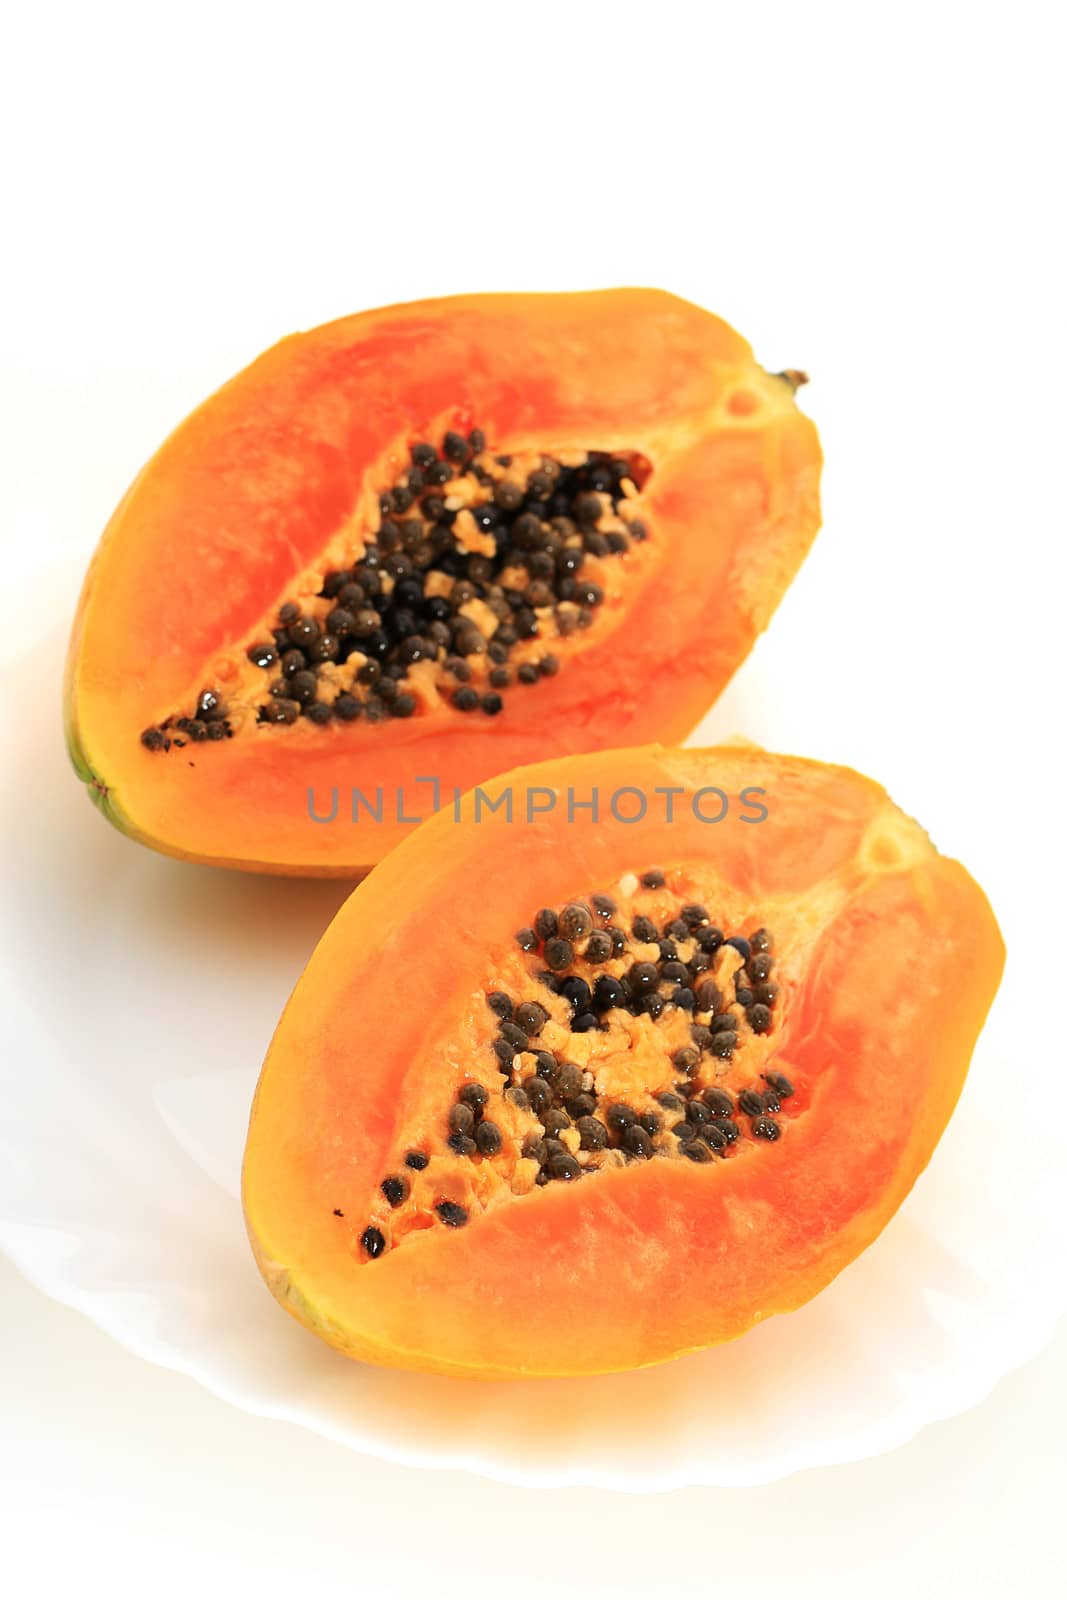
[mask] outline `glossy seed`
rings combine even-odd
[[[572,1062],[561,1065],[556,1084],[556,1090],[561,1098],[566,1098],[581,1092],[582,1086],[582,1070]]]
[[[559,931],[562,939],[573,943],[586,937],[592,930],[592,916],[587,906],[581,903],[570,903],[564,907],[559,916]]]
[[[611,1009],[623,1006],[628,995],[620,980],[611,975],[604,974],[597,977],[594,983],[591,998],[593,1006],[597,1012],[603,1013]]]
[[[547,941],[544,948],[544,957],[546,966],[553,972],[561,972],[571,965],[574,955],[573,947],[567,938],[557,937]]]
[[[539,1076],[532,1076],[524,1080],[522,1087],[532,1111],[537,1114],[547,1109],[551,1103],[552,1096],[550,1087],[546,1080]]]
[[[295,673],[289,678],[288,689],[290,697],[296,700],[302,705],[308,705],[315,697],[318,685],[317,675],[308,670],[302,670]]]
[[[574,1157],[567,1153],[551,1155],[546,1166],[550,1178],[556,1181],[570,1182],[580,1178],[582,1169]]]
[[[651,1158],[654,1150],[653,1139],[645,1128],[639,1123],[635,1123],[632,1127],[628,1128],[623,1135],[621,1142],[628,1153],[637,1158],[646,1160]]]
[[[595,1113],[597,1104],[596,1097],[591,1093],[582,1092],[567,1099],[564,1103],[564,1108],[576,1124],[582,1117],[591,1116]]]
[[[460,1101],[469,1106],[476,1114],[483,1110],[489,1099],[488,1091],[481,1083],[471,1082],[464,1085],[460,1092]]]
[[[385,1178],[380,1185],[381,1191],[392,1208],[396,1208],[406,1200],[410,1191],[409,1181],[401,1175],[390,1175]]]
[[[659,982],[659,969],[653,962],[641,962],[634,965],[627,975],[628,980],[635,995],[651,992]]]
[[[493,491],[493,499],[495,504],[505,512],[512,512],[518,509],[524,497],[521,487],[513,481],[506,479],[496,481]]]
[[[576,1127],[581,1139],[581,1148],[587,1150],[597,1150],[605,1148],[608,1142],[608,1130],[604,1123],[594,1116],[588,1115],[580,1117],[577,1121]]]
[[[514,1023],[529,1037],[537,1037],[548,1020],[548,1014],[544,1007],[536,1002],[523,1002],[516,1010],[514,1014]]]
[[[291,724],[297,721],[301,711],[300,703],[294,699],[279,697],[274,700],[269,708],[264,708],[268,713],[267,720],[280,724]]]
[[[637,1115],[633,1108],[626,1103],[620,1102],[609,1107],[607,1114],[607,1124],[612,1133],[620,1138],[630,1128],[637,1124]]]
[[[772,1142],[779,1139],[782,1131],[780,1125],[767,1115],[759,1115],[751,1122],[751,1131],[755,1137]]]
[[[322,636],[318,641],[307,647],[306,652],[309,662],[314,665],[320,665],[338,660],[341,652],[339,640],[333,635],[328,633]]]
[[[320,623],[313,617],[299,617],[288,629],[289,637],[294,647],[301,648],[319,639],[322,631]]]
[[[453,1133],[469,1134],[474,1126],[475,1114],[473,1107],[466,1103],[461,1101],[451,1107],[448,1119],[449,1127]]]
[[[503,1142],[501,1131],[497,1125],[490,1121],[483,1121],[477,1126],[474,1136],[475,1142],[479,1152],[484,1156],[490,1157],[499,1153]]]
[[[420,1150],[412,1149],[407,1152],[405,1156],[405,1165],[412,1170],[420,1171],[425,1169],[429,1163],[429,1156]]]
[[[467,1210],[461,1205],[453,1201],[443,1200],[436,1203],[435,1209],[442,1222],[451,1227],[460,1227],[465,1225],[469,1219]]]
[[[686,1046],[674,1051],[671,1057],[671,1061],[676,1070],[688,1076],[692,1075],[697,1070],[699,1063],[699,1053],[694,1047]]]
[[[560,1064],[552,1052],[545,1050],[539,1050],[535,1053],[536,1071],[537,1075],[553,1085],[557,1081],[561,1069]]]
[[[502,991],[492,991],[487,994],[487,1003],[491,1011],[500,1018],[507,1020],[511,1018],[513,1009],[512,1002],[509,996]]]
[[[714,1117],[731,1117],[734,1108],[732,1098],[728,1092],[718,1087],[710,1087],[703,1092],[702,1100]]]
[[[600,964],[612,958],[614,948],[612,939],[608,933],[601,931],[595,931],[589,935],[583,952],[584,958],[589,964]]]
[[[365,1229],[361,1236],[360,1242],[363,1249],[370,1259],[375,1259],[381,1255],[387,1246],[383,1233],[377,1228],[372,1226]]]

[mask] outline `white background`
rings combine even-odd
[[[770,679],[755,652],[711,723],[870,770],[985,882],[1017,955],[1020,1075],[1052,1072],[1055,956],[1027,960],[1026,938],[1054,943],[1062,823],[1058,779],[1064,373],[1061,87],[1051,5],[745,6],[131,6],[28,6],[7,15],[0,55],[4,244],[0,257],[5,655],[64,626],[96,535],[128,481],[165,432],[203,395],[282,333],[376,303],[451,291],[654,283],[696,298],[738,325],[768,366],[810,369],[804,401],[824,436],[826,532],[774,624],[797,669]],[[111,1593],[350,1591],[467,1593],[483,1579],[515,1593],[637,1592],[673,1580],[707,1592],[932,1594],[948,1583],[967,1594],[1058,1594],[1067,1349],[1064,1336],[970,1415],[937,1426],[891,1456],[753,1491],[684,1491],[639,1503],[590,1491],[526,1491],[370,1463],[296,1430],[238,1415],[179,1378],[140,1365],[71,1313],[54,1307],[2,1268],[4,1582],[47,1597],[106,1582]],[[1063,1139],[1056,1100],[1010,1090],[1009,1151]],[[7,671],[7,706],[56,717],[51,690]],[[3,1073],[33,1070],[33,1038],[7,1041]]]

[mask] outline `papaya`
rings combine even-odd
[[[440,810],[360,882],[326,932],[292,994],[267,1055],[251,1112],[243,1171],[243,1207],[258,1267],[281,1306],[323,1339],[360,1361],[480,1378],[586,1375],[653,1364],[742,1334],[759,1320],[803,1305],[876,1238],[926,1165],[955,1104],[1004,963],[1001,935],[982,889],[870,780],[848,769],[741,747],[676,750],[653,746],[559,758],[498,777]]]
[[[173,855],[254,870],[350,876],[381,858],[424,815],[429,794],[451,795],[524,762],[653,739],[681,742],[749,651],[797,570],[819,526],[817,432],[794,402],[801,373],[766,374],[743,339],[719,319],[665,292],[629,289],[591,293],[469,296],[378,309],[282,340],[197,409],[158,450],[119,504],[93,560],[78,607],[68,659],[65,702],[69,751],[95,805],[130,836]]]

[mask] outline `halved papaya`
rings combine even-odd
[[[814,428],[793,402],[799,373],[765,374],[742,339],[717,318],[661,291],[622,290],[587,294],[477,296],[389,307],[283,340],[198,409],[160,449],[117,508],[87,576],[71,643],[66,701],[70,754],[95,803],[128,834],[171,854],[248,868],[343,875],[381,858],[425,811],[429,792],[451,794],[526,760],[688,733],[744,657],[798,568],[818,526],[819,449]],[[318,825],[335,808],[339,826]]]
[[[265,1280],[285,1308],[328,1342],[364,1361],[484,1377],[587,1374],[652,1364],[742,1333],[760,1319],[804,1304],[877,1236],[926,1164],[954,1106],[1003,965],[1002,938],[982,890],[869,780],[849,770],[738,747],[677,751],[648,747],[537,764],[502,777],[437,814],[362,881],[324,936],[294,992],[271,1044],[252,1110],[244,1168],[244,1205],[250,1238]]]

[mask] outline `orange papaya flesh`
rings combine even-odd
[[[982,890],[868,779],[848,770],[742,747],[679,751],[649,747],[556,760],[511,773],[428,822],[361,882],[326,933],[289,1001],[264,1065],[250,1120],[242,1189],[249,1236],[266,1282],[287,1310],[345,1354],[370,1362],[487,1378],[586,1374],[639,1367],[739,1335],[762,1318],[803,1305],[878,1235],[928,1160],[954,1106],[1004,962],[1000,933]]]
[[[589,294],[476,296],[384,308],[283,340],[213,396],[166,441],[115,511],[83,588],[68,659],[66,713],[70,753],[96,804],[128,834],[171,854],[252,869],[345,876],[381,858],[426,810],[425,776],[446,796],[523,762],[658,737],[675,743],[690,731],[751,647],[801,563],[818,525],[819,446],[814,428],[793,400],[799,374],[765,374],[744,341],[718,318],[658,290],[616,290]],[[336,790],[343,813],[353,788],[370,798],[355,827],[314,825]]]

